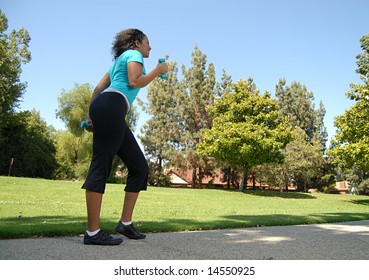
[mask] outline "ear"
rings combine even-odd
[[[138,40],[137,40],[133,43],[135,44],[135,48],[138,48],[140,46],[141,42]]]

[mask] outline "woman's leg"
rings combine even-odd
[[[100,230],[100,213],[102,201],[103,194],[97,192],[86,190],[86,201],[88,216],[88,221],[87,230],[84,237],[84,244],[89,245],[118,245],[122,243],[124,239],[113,237]]]
[[[127,192],[127,190],[125,194],[123,208],[121,218],[116,227],[116,232],[120,233],[127,237],[131,239],[143,239],[147,236],[146,235],[141,233],[140,231],[133,226],[132,219],[134,209],[137,199],[139,195],[139,192]]]
[[[125,195],[121,218],[116,227],[116,231],[124,235],[129,238],[136,239],[142,239],[146,237],[145,235],[141,233],[131,224],[134,210],[140,191],[147,189],[148,169],[148,165],[146,160],[133,134],[127,126],[121,146],[118,152],[118,156],[121,158],[128,169],[127,183],[125,189]]]
[[[133,221],[132,220],[132,218],[134,209],[139,193],[140,192],[126,192],[125,194],[123,208],[121,217],[120,221],[125,223]]]
[[[127,167],[128,171],[127,182],[125,190],[126,192],[123,207],[121,219],[122,222],[128,222],[132,220],[133,211],[140,191],[147,189],[148,169],[148,165],[146,160],[133,134],[127,125],[121,146],[118,152],[118,155],[122,160]]]
[[[87,230],[91,232],[95,231],[99,229],[100,229],[100,213],[102,201],[103,194],[86,190],[86,200],[88,219]]]

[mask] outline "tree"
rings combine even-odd
[[[200,143],[202,130],[210,128],[212,124],[212,117],[206,109],[214,103],[216,90],[215,67],[211,62],[207,67],[207,57],[196,45],[192,55],[191,67],[188,69],[182,64],[183,84],[182,98],[179,101],[179,110],[176,111],[179,136],[180,136],[177,150],[178,152],[173,161],[174,165],[181,166],[192,170],[192,187],[195,187],[197,182],[200,187],[203,176],[209,172],[211,168],[207,157],[203,155],[199,155],[196,151],[196,146]]]
[[[58,167],[55,173],[55,177],[58,179],[72,179],[77,177],[75,173],[75,165],[78,158],[78,150],[79,150],[78,146],[79,142],[77,137],[68,131],[62,130],[58,130],[54,135],[54,141],[56,148],[56,160],[58,163]]]
[[[58,97],[59,109],[57,112],[57,116],[65,123],[68,130],[72,133],[77,136],[81,136],[85,131],[79,127],[82,120],[86,118],[89,108],[90,99],[92,94],[93,88],[90,84],[86,84],[78,85],[80,84],[75,84],[73,89],[68,91],[63,88],[61,95]]]
[[[319,140],[321,144],[321,150],[324,151],[327,139],[327,133],[324,124],[325,108],[321,101],[319,105],[319,109],[315,110],[314,97],[313,93],[308,91],[305,85],[302,85],[298,82],[293,82],[290,86],[286,86],[286,80],[281,78],[276,86],[276,96],[280,110],[279,111],[280,116],[286,118],[292,127],[300,127],[305,133],[306,141],[312,143]]]
[[[336,130],[335,139],[331,142],[334,144],[334,148],[329,151],[331,155],[335,156],[335,161],[341,168],[346,169],[357,167],[362,170],[369,170],[369,139],[368,135],[369,129],[369,79],[362,76],[363,85],[359,85],[351,84],[351,89],[346,95],[352,99],[356,99],[358,101],[342,115],[336,117],[334,123],[337,129]]]
[[[183,81],[179,81],[177,77],[178,68],[176,62],[169,62],[169,76],[167,80],[157,79],[152,82],[148,87],[147,99],[146,103],[141,102],[143,108],[151,117],[143,127],[142,131],[143,135],[140,138],[151,166],[149,180],[153,185],[164,185],[169,183],[169,179],[164,172],[164,165],[173,166],[185,169],[191,168],[194,174],[192,182],[193,186],[201,180],[201,176],[210,171],[210,163],[208,159],[197,155],[194,151],[189,151],[199,139],[195,140],[192,138],[197,136],[196,129],[200,130],[204,127],[211,125],[211,117],[204,110],[208,104],[212,103],[215,97],[219,97],[230,89],[231,78],[223,69],[222,81],[214,85],[213,80],[214,73],[210,64],[209,67],[210,71],[206,71],[206,56],[196,47],[193,53],[195,66],[187,71],[183,66],[183,71],[187,73],[187,80]],[[190,80],[198,84],[198,86],[190,89]],[[203,68],[197,72],[193,70],[201,64]],[[206,104],[206,100],[201,100],[204,96],[212,101]],[[207,120],[206,124],[200,124],[200,119]],[[192,166],[188,158],[192,159],[196,166]]]
[[[202,136],[202,141],[198,146],[198,151],[219,161],[240,166],[244,173],[244,179],[252,167],[265,163],[279,162],[283,162],[283,157],[282,150],[291,139],[291,134],[287,125],[278,118],[278,106],[276,101],[272,99],[268,91],[261,95],[253,83],[242,80],[233,85],[233,91],[216,100],[210,111],[214,118],[212,128],[203,131]],[[241,190],[246,186],[243,183]]]
[[[54,141],[56,148],[56,154],[55,156],[58,163],[58,167],[55,173],[55,177],[58,179],[81,179],[86,177],[89,168],[90,162],[92,155],[92,134],[87,132],[78,136],[75,135],[69,131],[63,130],[58,130],[54,135]]]
[[[320,149],[320,143],[318,140],[315,145],[306,141],[304,131],[300,128],[297,127],[293,129],[293,140],[287,144],[283,152],[284,156],[284,161],[280,163],[265,164],[257,167],[256,170],[257,176],[261,181],[265,182],[270,186],[279,188],[281,192],[284,190],[288,191],[288,187],[292,184],[297,185],[298,191],[307,191],[310,187],[320,188],[323,183],[326,185],[332,182],[330,177],[327,176],[322,182],[323,167],[327,169],[326,173],[330,172],[328,158],[325,161]]]
[[[26,87],[26,83],[20,83],[20,75],[22,71],[21,65],[27,63],[31,60],[31,55],[28,50],[28,46],[30,39],[28,32],[23,28],[17,31],[12,30],[8,36],[5,32],[8,28],[8,21],[4,13],[0,9],[0,75],[1,79],[0,88],[0,117],[7,113],[13,112],[14,110],[19,104],[21,98],[24,93]]]
[[[288,185],[294,182],[300,190],[308,191],[306,190],[313,185],[317,188],[323,182],[319,179],[322,170],[325,170],[323,164],[323,154],[327,139],[327,133],[324,124],[325,108],[321,101],[317,110],[315,108],[313,92],[308,92],[306,86],[294,81],[290,86],[286,86],[286,80],[281,78],[276,86],[276,95],[279,108],[279,116],[287,121],[294,131],[294,141],[288,144],[284,152],[285,157],[285,161],[282,165],[274,164],[258,168],[263,170],[263,175],[266,181],[271,184],[279,187],[282,192],[283,187],[288,191]]]
[[[141,131],[143,135],[139,136],[150,164],[150,170],[149,181],[151,185],[164,186],[169,184],[169,180],[164,172],[164,165],[170,161],[173,155],[175,149],[179,141],[179,133],[177,124],[178,120],[176,111],[179,110],[179,101],[181,97],[182,87],[181,83],[177,80],[177,74],[178,70],[176,62],[169,62],[169,70],[168,78],[165,80],[158,78],[151,82],[148,87],[147,96],[147,102],[140,101],[143,110],[151,116],[147,123],[143,125]]]
[[[8,30],[8,21],[5,14],[0,9],[0,148],[0,170],[4,170],[8,168],[8,163],[10,159],[5,151],[9,151],[13,147],[6,147],[11,143],[7,142],[12,136],[7,133],[16,129],[11,128],[13,124],[18,123],[19,119],[15,114],[15,110],[19,105],[20,100],[26,89],[26,83],[20,82],[20,77],[22,70],[20,65],[27,63],[31,60],[31,55],[28,50],[28,46],[30,39],[28,32],[23,28],[17,31],[13,30],[8,34],[4,33]]]
[[[86,118],[93,89],[92,85],[86,84],[75,84],[73,88],[68,91],[63,89],[60,96],[58,97],[59,109],[56,114],[66,125],[68,131],[58,131],[55,136],[55,140],[57,151],[56,156],[59,166],[55,176],[59,179],[65,179],[82,178],[86,176],[91,158],[92,134],[86,132],[80,128],[81,121]],[[87,150],[90,151],[86,153],[81,152]]]
[[[369,79],[368,75],[369,63],[369,34],[362,36],[360,41],[362,45],[363,53],[357,56],[358,60],[357,61],[358,68],[356,71],[361,74],[361,79],[364,84],[350,84],[350,89],[346,94],[347,97],[357,102],[352,107],[345,111],[343,115],[336,117],[334,123],[337,128],[335,138],[332,142],[333,148],[328,152],[335,157],[335,162],[344,170],[353,168],[367,172],[369,169],[369,89]]]
[[[321,152],[321,146],[319,141],[312,143],[305,141],[304,133],[299,132],[300,128],[296,128],[294,132],[294,140],[287,145],[285,151],[285,161],[283,164],[288,173],[288,178],[293,180],[297,185],[298,191],[302,191],[307,192],[308,188],[313,186],[318,182],[316,182],[321,175],[321,169],[323,162],[323,156]]]

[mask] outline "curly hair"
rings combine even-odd
[[[142,41],[146,36],[143,32],[137,29],[127,29],[117,33],[117,34],[113,43],[112,50],[112,54],[113,52],[114,59],[118,58],[123,52],[130,49],[134,49],[136,46],[137,41],[142,43]]]

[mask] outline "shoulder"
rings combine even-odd
[[[127,51],[123,53],[128,63],[129,62],[138,62],[142,63],[143,61],[143,57],[141,53],[139,51],[135,50],[127,50]]]

